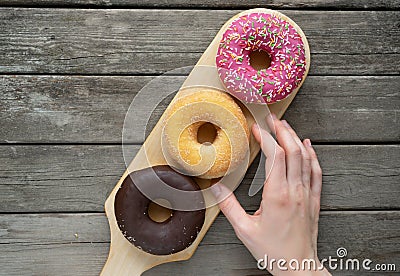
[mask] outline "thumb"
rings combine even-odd
[[[230,190],[224,185],[220,183],[217,183],[211,186],[211,190],[214,195],[221,210],[231,224],[235,230],[242,228],[248,223],[250,219],[248,215],[242,207],[238,201],[234,193]]]

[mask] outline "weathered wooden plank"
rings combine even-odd
[[[7,147],[1,146],[0,150],[4,153],[1,154],[1,175],[0,194],[2,207],[0,212],[17,212],[21,211],[30,212],[50,210],[79,211],[103,211],[106,198],[124,171],[124,164],[122,156],[121,146],[27,146]],[[140,148],[136,146],[135,153]]]
[[[94,143],[111,142],[121,142],[121,132],[126,112],[131,102],[140,89],[155,77],[107,77],[89,76],[85,77],[65,76],[0,76],[0,119],[2,127],[0,129],[0,142],[24,142],[28,143],[59,142],[67,143],[86,142]],[[309,76],[285,116],[302,137],[308,137],[312,140],[321,142],[332,141],[400,141],[400,122],[398,118],[400,102],[400,76],[382,77]],[[154,97],[153,102],[161,101],[147,124],[147,129],[152,129],[172,98],[161,100],[156,92],[151,92],[149,97]],[[157,79],[151,91],[159,89],[167,89],[171,90],[184,80],[185,76],[168,76]],[[128,142],[143,143],[143,133],[146,127],[145,123],[138,122],[137,130]],[[144,116],[151,112],[141,107],[137,114]]]
[[[1,245],[0,264],[2,268],[1,275],[98,275],[106,259],[109,245],[109,230],[105,216],[101,214],[44,214],[36,215],[0,215]],[[343,246],[347,249],[349,258],[371,259],[374,263],[397,263],[400,256],[398,248],[400,237],[398,230],[400,226],[400,212],[383,211],[381,212],[322,212],[320,219],[319,242],[319,255],[321,259],[329,256],[336,257],[336,249]],[[190,260],[184,262],[167,264],[157,267],[145,273],[145,275],[215,275],[262,275],[262,271],[257,270],[255,261],[245,248],[235,236],[231,227],[225,218],[221,215],[215,221],[194,255]],[[337,271],[341,275],[347,275],[345,271]],[[354,271],[348,273],[354,276]]]
[[[104,210],[104,203],[111,190],[122,174],[125,168],[123,159],[121,146],[82,145],[66,146],[0,146],[0,212],[71,212],[75,211],[98,212]],[[358,146],[322,146],[316,146],[324,173],[322,204],[323,210],[348,209],[391,209],[400,207],[400,198],[398,157],[400,153],[400,145]],[[258,208],[261,194],[249,198],[248,193],[249,186],[254,176],[257,165],[253,164],[236,192],[240,201],[247,210],[252,211]],[[131,153],[135,154],[140,146],[132,146]],[[257,183],[262,183],[263,179],[256,179]]]
[[[37,9],[4,8],[0,10],[0,25],[4,31],[0,33],[0,72],[39,73],[112,74],[160,73],[185,65],[193,65],[204,51],[224,22],[239,11],[235,10],[160,10],[114,9],[110,10],[96,9]],[[284,12],[301,26],[308,38],[312,53],[313,65],[309,74],[356,74],[399,74],[400,43],[398,39],[400,13],[396,11],[306,11],[288,10]]]
[[[400,2],[397,0],[384,1],[386,0],[359,0],[355,1],[337,0],[331,0],[327,1],[323,0],[291,0],[293,1],[286,0],[262,1],[264,0],[243,1],[237,0],[215,1],[210,0],[198,1],[178,0],[168,1],[146,0],[96,0],[10,0],[2,0],[1,5],[6,6],[29,6],[33,7],[38,6],[45,6],[86,7],[140,7],[163,8],[241,8],[245,7],[249,8],[253,7],[272,8],[308,8],[341,9],[395,9],[400,6]]]

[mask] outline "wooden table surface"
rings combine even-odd
[[[400,0],[329,0],[224,1],[154,0],[1,0],[0,13],[0,275],[95,275],[99,273],[106,259],[109,247],[109,228],[104,212],[104,201],[125,169],[121,146],[121,131],[126,110],[137,92],[154,77],[177,67],[194,65],[224,22],[240,11],[254,6],[278,9],[296,21],[308,37],[312,54],[312,64],[309,76],[285,116],[303,138],[311,138],[319,156],[324,173],[319,242],[320,257],[335,256],[337,247],[345,247],[350,258],[368,258],[377,263],[395,263],[400,272],[400,122],[399,117],[400,95]],[[259,275],[255,261],[237,238],[224,216],[220,215],[190,261],[162,265],[149,271],[144,275]],[[261,196],[248,197],[247,192],[256,166],[252,166],[236,193],[240,201],[249,212],[256,210]],[[184,73],[165,77],[165,87],[184,80]],[[154,112],[150,124],[154,124],[168,103],[165,99]],[[139,134],[131,140],[137,151],[143,141]],[[337,275],[353,275],[358,273],[341,271]]]

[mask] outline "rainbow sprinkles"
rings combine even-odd
[[[301,84],[302,80],[305,75],[306,69],[305,47],[301,36],[291,24],[283,19],[275,15],[266,13],[252,13],[241,17],[234,20],[223,35],[217,52],[216,63],[220,77],[228,91],[234,96],[248,103],[273,103],[284,99]],[[250,60],[249,55],[254,51],[264,51],[268,53],[271,59],[271,63],[268,68],[256,71],[250,64]]]

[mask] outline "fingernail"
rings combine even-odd
[[[280,121],[282,122],[285,127],[290,129],[291,128],[287,121],[285,120]]]
[[[211,186],[211,190],[215,197],[218,198],[221,196],[222,190],[219,184],[217,183]]]
[[[305,142],[308,147],[312,147],[311,142],[311,140],[310,139],[306,139]]]

